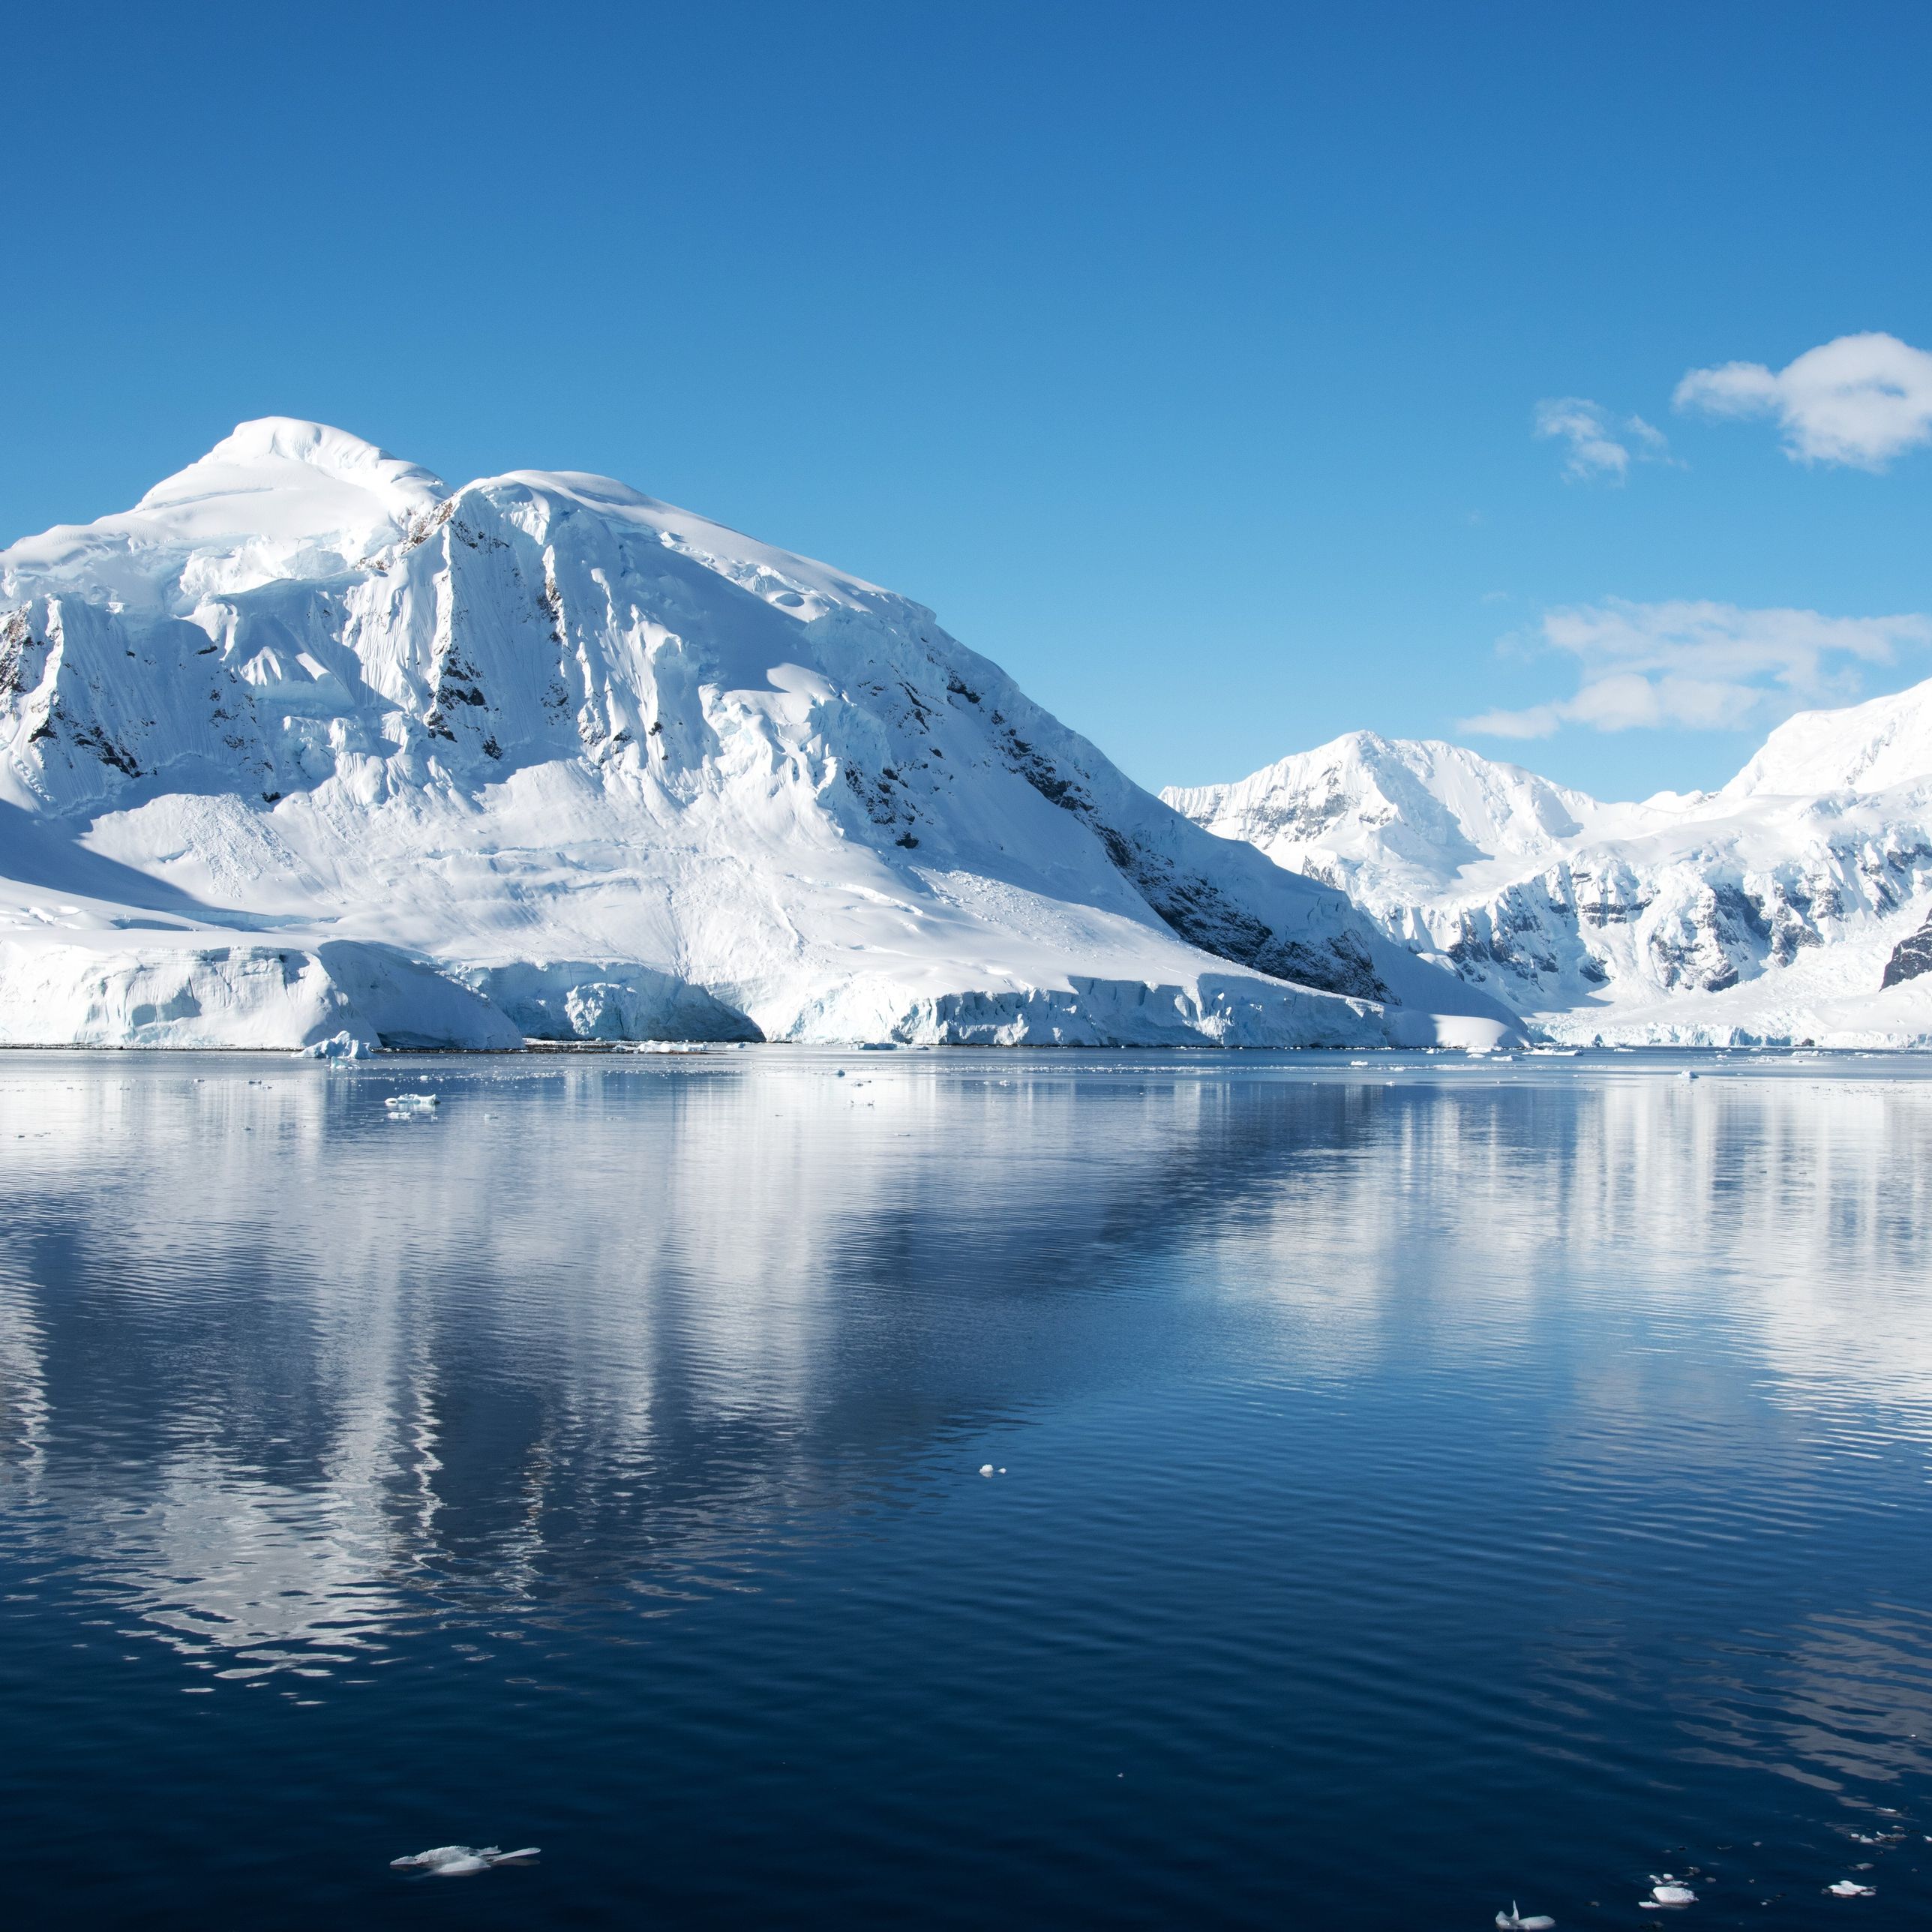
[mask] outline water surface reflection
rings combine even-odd
[[[414,1840],[546,1838],[544,1867],[461,1888],[465,1917],[747,1922],[1250,1924],[1346,1910],[1360,1923],[1482,1922],[1514,1893],[1569,1922],[1629,1921],[1644,1872],[1699,1862],[1706,1919],[1807,1923],[1840,1865],[1882,1868],[1875,1922],[1921,1912],[1928,1682],[1927,1447],[1932,1437],[1932,1084],[1909,1064],[1599,1058],[1486,1065],[1426,1058],[833,1054],[767,1051],[322,1068],[252,1057],[10,1055],[0,1060],[0,1561],[11,1752],[0,1790],[28,1901],[106,1922],[411,1921],[432,1907],[385,1869]],[[248,1829],[224,1848],[154,1814],[157,1787]],[[392,1121],[382,1097],[426,1082],[443,1097],[433,1120]],[[275,1881],[292,1859],[315,1873],[298,1906]]]

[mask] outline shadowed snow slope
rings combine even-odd
[[[1733,781],[1714,794],[1660,794],[1641,804],[1606,804],[1450,745],[1352,734],[1229,784],[1165,790],[1162,797],[1208,830],[1254,844],[1286,868],[1342,889],[1395,940],[1502,998],[1541,1030],[1565,1040],[1697,1044],[1809,1042],[1847,1046],[1932,1046],[1932,682],[1900,694],[1787,720]]]
[[[1138,788],[912,602],[592,476],[519,472],[454,489],[338,430],[273,418],[248,424],[124,514],[24,541],[0,556],[0,1042],[293,1046],[346,1031],[365,1042],[502,1046],[526,1036],[1293,1044],[1493,1040],[1513,1024],[1492,997],[1392,944],[1342,896],[1207,835]]]

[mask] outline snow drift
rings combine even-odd
[[[1207,830],[1252,844],[1293,872],[1342,888],[1396,941],[1497,995],[1542,1032],[1563,1041],[1697,1045],[1799,1043],[1871,1047],[1932,1047],[1932,681],[1897,695],[1788,719],[1732,782],[1715,793],[1663,794],[1640,804],[1606,804],[1454,746],[1352,734],[1229,784],[1165,790],[1162,797]]]
[[[455,488],[338,430],[279,418],[248,424],[123,514],[50,531],[0,553],[0,1042],[184,1045],[509,1045],[524,1037],[1274,1044],[1486,1042],[1514,1026],[1494,997],[1393,944],[1339,893],[1206,834],[1140,789],[913,602],[596,477],[522,471]]]

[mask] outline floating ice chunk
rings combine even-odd
[[[471,1847],[446,1844],[391,1861],[392,1870],[421,1870],[437,1874],[459,1873],[487,1869],[487,1861]]]
[[[404,1094],[386,1097],[385,1107],[394,1112],[409,1113],[434,1110],[438,1106],[438,1096],[430,1094]]]
[[[1639,1902],[1646,1910],[1675,1909],[1685,1907],[1696,1901],[1696,1894],[1692,1888],[1676,1882],[1671,1875],[1652,1875],[1653,1888],[1650,1898]]]
[[[983,1478],[991,1478],[994,1473],[994,1466],[989,1463],[980,1467],[979,1474]]]
[[[1554,1918],[1546,1915],[1522,1916],[1518,1902],[1514,1900],[1508,1912],[1498,1912],[1496,1917],[1496,1924],[1504,1932],[1550,1932],[1556,1924]]]
[[[392,1869],[421,1870],[434,1876],[467,1876],[479,1873],[498,1864],[526,1862],[538,1856],[538,1847],[526,1847],[506,1852],[494,1846],[480,1848],[448,1844],[391,1861]]]
[[[368,1044],[346,1030],[297,1050],[294,1057],[325,1060],[367,1058],[372,1051]]]
[[[1830,1894],[1841,1898],[1875,1897],[1875,1888],[1849,1880],[1844,1880],[1834,1882],[1824,1889]]]

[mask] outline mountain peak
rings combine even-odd
[[[152,487],[133,508],[84,525],[58,525],[0,552],[0,589],[10,594],[22,584],[64,584],[88,594],[187,613],[205,596],[241,592],[273,580],[336,575],[399,540],[417,518],[444,502],[448,491],[436,476],[343,430],[299,419],[273,416],[242,423],[203,456]]]
[[[1838,710],[1800,712],[1775,728],[1761,749],[1717,796],[1728,802],[1766,796],[1801,796],[1877,793],[1932,777],[1932,680],[1899,692]]]
[[[136,506],[145,509],[182,501],[214,482],[226,482],[238,472],[262,472],[261,487],[286,486],[284,465],[301,464],[336,480],[382,495],[410,498],[412,508],[440,500],[448,493],[440,478],[420,466],[408,463],[350,432],[318,422],[278,416],[242,422],[198,460],[152,488]]]
[[[366,541],[378,524],[404,527],[412,518],[441,503],[448,493],[442,480],[424,467],[405,461],[351,433],[324,424],[272,416],[243,422],[197,460],[157,484],[144,495],[130,516],[160,515],[179,524],[195,548],[238,535],[356,533]]]

